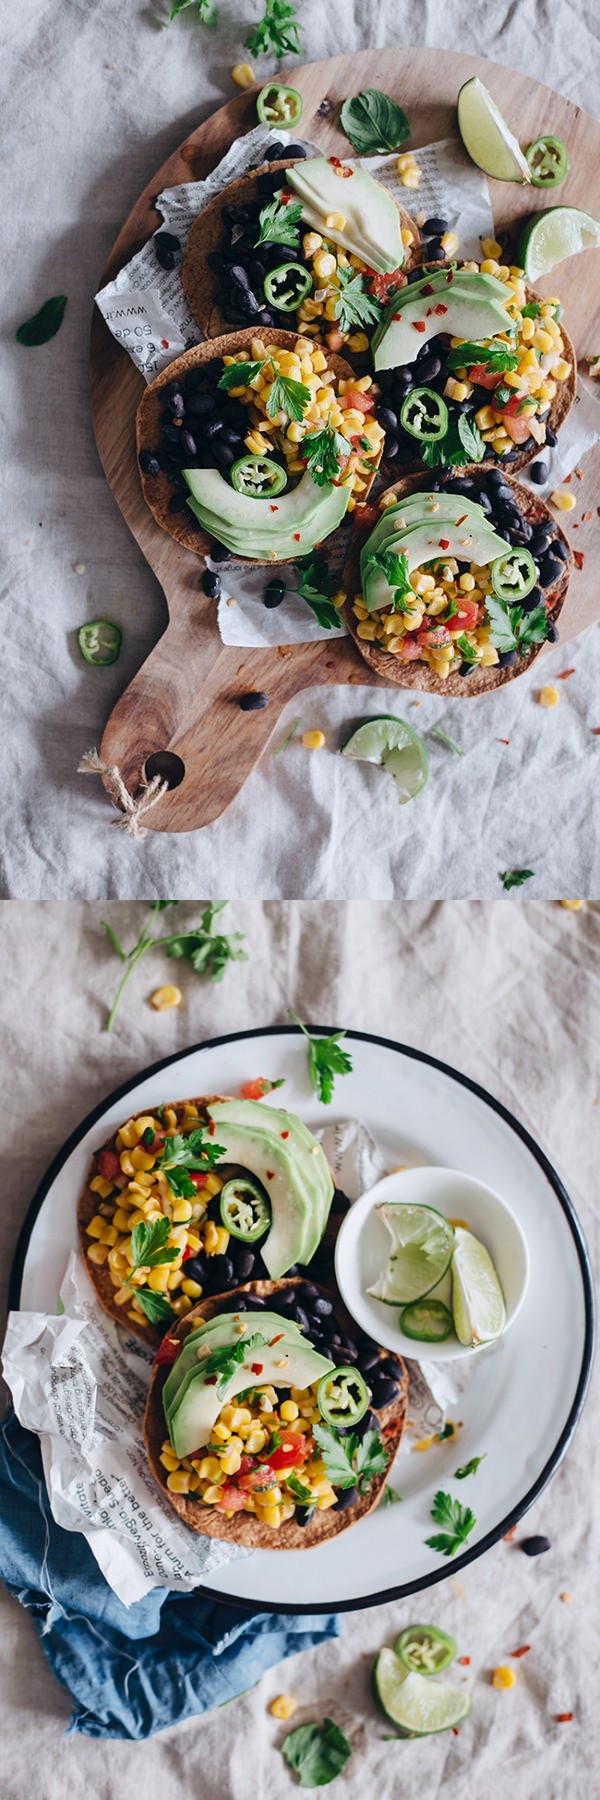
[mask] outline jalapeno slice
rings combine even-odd
[[[313,279],[309,271],[301,264],[288,262],[278,266],[266,275],[263,285],[264,294],[267,301],[281,311],[294,312],[313,288]]]
[[[123,633],[116,624],[105,620],[95,620],[85,624],[78,630],[78,643],[81,654],[87,663],[97,666],[109,666],[117,660],[121,649]]]
[[[430,387],[422,386],[413,388],[406,397],[400,410],[400,422],[405,431],[419,440],[425,442],[436,442],[446,435],[449,425],[449,413],[444,399]]]
[[[425,1342],[435,1342],[442,1341],[449,1336],[453,1328],[453,1321],[450,1312],[439,1300],[424,1300],[412,1303],[403,1309],[400,1320],[402,1331],[410,1338]]]
[[[537,566],[531,553],[525,548],[510,548],[493,562],[491,570],[492,587],[495,594],[500,599],[511,602],[519,601],[527,596],[536,584],[538,577]]]
[[[220,1213],[222,1224],[233,1237],[247,1243],[253,1243],[264,1235],[271,1223],[271,1209],[267,1198],[263,1191],[255,1182],[245,1177],[233,1178],[223,1186],[220,1196]]]
[[[569,159],[567,149],[563,141],[550,135],[540,137],[531,144],[526,151],[526,158],[531,176],[532,185],[543,188],[552,188],[561,185],[565,180],[569,170]]]
[[[456,1655],[457,1647],[456,1641],[448,1634],[432,1625],[423,1625],[417,1624],[408,1627],[398,1637],[395,1647],[396,1654],[407,1670],[417,1672],[425,1676],[435,1675],[447,1668]]]
[[[303,111],[303,98],[297,90],[275,82],[268,82],[259,92],[256,102],[258,119],[262,122],[277,127],[296,126],[301,119]]]
[[[278,494],[287,486],[287,474],[283,467],[267,456],[250,453],[233,464],[231,471],[231,481],[235,490],[249,497],[268,497]]]
[[[322,1378],[317,1389],[317,1404],[322,1416],[329,1425],[335,1427],[345,1427],[358,1423],[369,1408],[371,1397],[370,1391],[363,1377],[357,1369],[351,1366],[341,1366],[336,1368]]]

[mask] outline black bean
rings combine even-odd
[[[210,569],[206,569],[202,576],[201,584],[203,592],[211,599],[216,599],[220,598],[221,592],[221,581],[219,575]]]
[[[316,1509],[314,1504],[310,1506],[297,1506],[295,1514],[295,1522],[302,1527],[306,1526],[311,1519]]]
[[[552,554],[566,563],[570,560],[570,554],[568,546],[562,538],[556,537],[551,540]]]
[[[282,1308],[286,1311],[291,1310],[294,1306],[296,1302],[296,1290],[292,1288],[288,1288],[277,1294],[277,1309]]]
[[[469,676],[477,665],[470,662],[463,662],[458,669],[458,674],[462,677]]]
[[[301,1286],[297,1292],[302,1301],[317,1299],[319,1292],[318,1288],[312,1281],[303,1280]]]
[[[438,244],[436,240],[432,240],[427,247],[427,261],[442,263],[446,260],[444,248]]]
[[[408,285],[422,279],[423,273],[422,268],[418,267],[408,272],[407,279]]]
[[[248,692],[240,697],[238,702],[241,710],[246,711],[263,710],[268,704],[268,694],[260,692]]]
[[[503,488],[507,494],[509,491],[506,487],[503,476],[500,470],[492,469],[487,473],[486,479],[488,487],[497,491]]]
[[[434,380],[439,376],[442,366],[440,357],[432,353],[423,358],[419,363],[418,373],[420,382],[427,384]]]
[[[186,1277],[189,1277],[200,1284],[204,1283],[206,1276],[206,1261],[200,1256],[190,1258],[186,1261],[185,1270]]]
[[[391,436],[385,438],[384,451],[384,456],[390,460],[394,460],[399,455],[400,447],[398,438]]]
[[[549,525],[542,525],[540,526],[535,526],[532,531],[531,544],[532,553],[537,556],[542,554],[549,546],[553,539],[552,527]]]
[[[287,158],[303,159],[306,158],[308,153],[302,145],[293,142],[291,145],[287,145],[284,153]]]
[[[163,270],[168,271],[172,270],[175,266],[175,255],[173,251],[167,249],[156,243],[155,239],[155,255],[157,261]]]
[[[224,563],[231,559],[231,551],[217,540],[212,540],[210,547],[210,556],[212,561],[219,563]]]
[[[244,224],[249,220],[252,215],[252,209],[249,205],[242,206],[229,203],[223,207],[223,218],[228,226],[239,224]]]
[[[265,266],[262,261],[253,258],[248,265],[248,273],[251,283],[255,290],[259,288],[264,280],[265,276]]]
[[[403,1379],[404,1373],[403,1366],[401,1360],[393,1354],[389,1354],[385,1359],[384,1366],[386,1374],[393,1374],[399,1381]]]
[[[228,1286],[234,1277],[234,1269],[232,1259],[227,1255],[218,1255],[208,1258],[209,1265],[208,1276],[212,1291],[217,1293]]]
[[[336,1345],[332,1339],[330,1343],[329,1355],[331,1360],[338,1366],[342,1367],[346,1365],[349,1359],[345,1349]]]
[[[559,640],[559,628],[552,622],[550,622],[548,628],[548,642],[555,642]]]
[[[352,1428],[359,1439],[363,1438],[367,1431],[372,1429],[379,1430],[379,1421],[376,1414],[369,1409],[360,1421]]]
[[[266,586],[263,597],[265,607],[271,609],[280,605],[284,597],[285,590],[284,583],[279,580],[272,580]]]
[[[191,432],[184,429],[181,434],[182,445],[190,457],[195,458],[198,453],[196,441]]]
[[[423,238],[440,237],[448,231],[449,227],[447,222],[442,218],[438,216],[433,216],[425,221],[421,229],[421,234]]]
[[[185,411],[185,402],[182,392],[178,391],[169,398],[167,403],[169,412],[174,418],[183,418]]]
[[[546,1536],[540,1535],[535,1535],[521,1541],[519,1547],[527,1556],[536,1556],[544,1553],[550,1550],[552,1546],[550,1541]]]
[[[323,1295],[318,1295],[314,1300],[311,1310],[318,1316],[326,1317],[332,1314],[333,1310],[333,1305],[331,1300]]]
[[[187,506],[187,493],[182,491],[173,494],[169,500],[168,505],[168,512],[173,513],[182,512]]]
[[[463,478],[454,478],[444,483],[444,492],[467,497],[472,497],[475,488],[475,484],[471,478],[465,477]]]
[[[540,576],[541,584],[545,589],[553,586],[563,573],[563,561],[547,551],[540,560]]]
[[[218,468],[229,469],[237,458],[230,445],[218,439],[216,443],[213,447],[214,460]]]
[[[369,1347],[365,1349],[360,1347],[358,1357],[358,1365],[362,1373],[367,1373],[376,1368],[380,1360],[378,1349]]]
[[[206,425],[205,432],[206,440],[212,442],[223,429],[223,420],[219,417],[209,419]]]
[[[245,290],[249,289],[251,284],[246,269],[240,264],[234,264],[229,271],[229,279],[237,286]]]
[[[530,479],[536,484],[540,485],[545,481],[547,473],[547,465],[541,461],[536,461],[530,465],[529,474]]]
[[[154,235],[154,243],[159,244],[164,248],[172,251],[176,251],[180,249],[180,240],[178,236],[167,230],[161,229]]]
[[[162,430],[161,436],[163,443],[172,449],[181,445],[181,429],[174,424],[164,426]]]
[[[546,427],[546,442],[549,447],[554,447],[558,440],[556,431],[548,425]]]
[[[510,650],[499,654],[498,659],[498,666],[503,668],[514,665],[517,659],[517,650]]]
[[[265,153],[265,160],[270,162],[283,159],[290,153],[287,147],[283,142],[276,141],[269,146]]]
[[[246,1298],[246,1309],[251,1311],[264,1309],[266,1303],[264,1299],[257,1295],[248,1295]]]
[[[300,1271],[299,1265],[295,1264],[290,1266],[286,1272],[289,1279],[290,1279],[299,1275]]]
[[[335,1502],[333,1510],[344,1510],[356,1502],[358,1495],[358,1489],[355,1487],[340,1490]]]
[[[307,1314],[302,1306],[296,1301],[293,1311],[293,1316],[298,1325],[304,1330],[309,1330],[309,1320]]]
[[[236,1249],[232,1252],[232,1256],[237,1276],[240,1282],[244,1282],[249,1281],[252,1277],[255,1265],[255,1257],[253,1252],[247,1247],[242,1246],[240,1251]]]
[[[160,462],[156,454],[148,450],[144,449],[139,453],[139,463],[141,468],[144,473],[150,476],[157,476],[160,472]]]
[[[521,602],[524,613],[530,613],[538,606],[544,603],[544,594],[542,589],[539,585],[535,585],[530,592]]]
[[[280,191],[282,184],[282,175],[280,171],[265,171],[258,176],[257,185],[261,198],[271,198]]]
[[[379,423],[386,431],[397,432],[398,424],[397,414],[390,408],[386,406],[380,406],[377,410],[377,419]]]
[[[210,392],[190,392],[186,399],[186,417],[188,413],[194,421],[207,418],[214,413],[218,403],[216,396]]]
[[[384,1375],[377,1374],[374,1378],[372,1386],[372,1392],[373,1402],[376,1408],[382,1407],[391,1403],[396,1399],[398,1392],[398,1382]]]
[[[414,373],[412,368],[402,367],[395,371],[395,385],[398,392],[403,396],[413,386],[414,378]]]

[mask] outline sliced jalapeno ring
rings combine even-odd
[[[313,277],[303,264],[287,262],[277,266],[266,275],[263,285],[264,296],[270,304],[285,312],[293,312],[313,289]]]
[[[371,1394],[366,1382],[358,1370],[351,1366],[339,1366],[323,1377],[317,1389],[317,1404],[322,1416],[329,1425],[335,1427],[352,1425],[358,1423],[370,1406]]]
[[[500,599],[511,602],[519,601],[527,596],[539,580],[537,566],[532,555],[526,548],[510,548],[493,562],[491,570],[492,587],[495,594]]]
[[[407,1627],[398,1637],[395,1647],[396,1654],[407,1670],[417,1672],[425,1676],[435,1675],[446,1669],[455,1657],[457,1649],[456,1641],[448,1634],[433,1625],[417,1625]]]
[[[266,456],[249,453],[233,464],[231,471],[231,482],[236,491],[249,497],[270,497],[280,493],[287,485],[287,475],[285,469],[278,463]]]
[[[78,643],[81,654],[87,663],[97,666],[109,666],[117,660],[121,649],[123,634],[121,628],[112,622],[104,620],[95,620],[85,624],[78,630]]]
[[[267,1197],[259,1186],[248,1177],[233,1178],[224,1185],[220,1195],[220,1213],[222,1224],[233,1237],[247,1243],[253,1243],[264,1235],[271,1223],[271,1210]]]
[[[544,188],[550,188],[562,185],[569,171],[569,159],[567,149],[563,141],[550,135],[540,137],[531,144],[526,151],[526,159],[530,170],[532,185]]]
[[[443,398],[432,388],[425,386],[413,388],[406,397],[400,410],[400,423],[408,433],[423,442],[435,442],[444,437],[448,431],[449,421],[448,408]]]
[[[400,1320],[401,1328],[407,1337],[424,1342],[435,1342],[442,1341],[448,1337],[453,1329],[453,1321],[450,1312],[439,1300],[424,1300],[412,1303],[403,1309]]]
[[[272,81],[263,86],[257,97],[256,104],[258,117],[261,122],[277,127],[297,126],[303,114],[303,98],[297,90]]]

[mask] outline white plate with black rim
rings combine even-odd
[[[57,1155],[33,1198],[20,1238],[11,1275],[11,1307],[53,1313],[69,1250],[77,1245],[76,1204],[91,1154],[129,1113],[197,1094],[237,1092],[253,1076],[285,1077],[285,1104],[315,1130],[337,1118],[361,1118],[381,1148],[388,1167],[413,1162],[462,1169],[502,1194],[519,1217],[530,1251],[530,1278],[525,1301],[509,1333],[473,1359],[470,1378],[459,1405],[462,1422],[458,1444],[436,1443],[426,1454],[400,1453],[393,1475],[404,1504],[379,1508],[346,1533],[308,1552],[257,1551],[218,1570],[218,1585],[201,1591],[233,1604],[304,1613],[356,1609],[421,1591],[480,1556],[517,1522],[545,1487],[567,1449],[582,1410],[592,1362],[594,1330],[593,1292],[587,1247],[569,1196],[541,1149],[517,1120],[483,1088],[440,1061],[390,1040],[349,1030],[346,1038],[354,1072],[338,1081],[332,1106],[322,1107],[309,1084],[305,1044],[295,1027],[275,1027],[220,1037],[161,1061],[117,1089],[84,1120]],[[478,1519],[466,1550],[449,1561],[425,1545],[433,1530],[430,1503],[441,1485],[475,1510]],[[451,1477],[456,1466],[486,1452],[476,1477],[456,1486]]]

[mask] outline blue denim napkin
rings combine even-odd
[[[63,1530],[52,1518],[43,1475],[38,1438],[22,1429],[11,1410],[0,1429],[0,1579],[32,1615],[51,1668],[74,1702],[70,1728],[94,1737],[140,1739],[220,1705],[253,1686],[270,1666],[282,1659],[340,1634],[341,1625],[335,1615],[297,1615],[254,1612],[156,1588],[144,1599],[125,1609],[105,1581],[83,1536]]]

